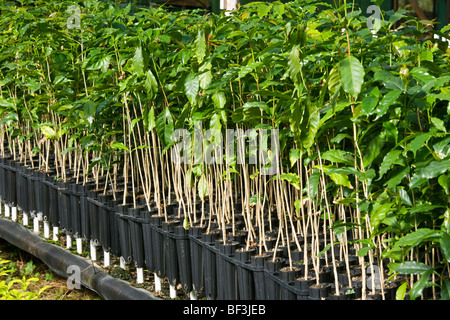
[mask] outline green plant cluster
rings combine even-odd
[[[32,273],[35,267],[32,261],[29,261],[23,271],[21,269],[22,278],[16,278],[11,279],[11,276],[17,272],[15,265],[8,260],[0,259],[0,300],[38,300],[40,295],[46,290],[51,287],[47,286],[42,288],[37,291],[33,291],[29,289],[30,283],[35,283],[39,281],[39,279],[35,277],[28,277]]]
[[[196,11],[171,12],[162,7],[139,8],[106,1],[24,1],[3,1],[0,7],[0,104],[1,120],[0,151],[33,166],[38,157],[38,167],[46,171],[52,167],[63,180],[70,169],[81,184],[102,177],[114,185],[119,176],[124,178],[123,197],[143,195],[148,205],[157,207],[163,215],[172,192],[184,207],[186,227],[196,222],[193,215],[197,194],[202,202],[208,199],[222,224],[233,222],[233,192],[241,200],[249,242],[255,240],[262,248],[264,228],[253,228],[274,215],[280,223],[279,242],[294,241],[301,248],[311,247],[313,270],[319,271],[319,256],[338,249],[346,258],[350,247],[355,248],[362,264],[365,257],[385,270],[387,266],[393,277],[399,274],[408,275],[397,294],[400,300],[408,292],[411,299],[419,298],[426,286],[439,287],[441,299],[450,299],[449,261],[450,257],[450,139],[448,128],[450,109],[450,53],[446,43],[432,37],[433,33],[448,37],[446,27],[437,33],[405,11],[384,12],[371,30],[367,26],[367,15],[345,1],[338,1],[335,7],[315,1],[251,3],[234,11],[217,15]],[[279,129],[280,173],[272,177],[261,176],[261,165],[230,163],[215,165],[195,162],[185,166],[172,164],[170,151],[177,145],[172,136],[175,129],[184,128],[192,132],[196,121],[201,121],[204,129]],[[75,18],[66,8],[75,3],[81,10],[81,29],[68,27],[68,20]],[[329,230],[328,245],[320,251],[316,239],[321,230]],[[212,138],[202,142],[207,146],[218,141]],[[304,243],[299,242],[297,235],[304,235]]]

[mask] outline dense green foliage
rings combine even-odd
[[[32,283],[40,280],[38,278],[29,276],[32,271],[34,266],[31,260],[27,265],[27,266],[22,273],[22,278],[10,278],[11,274],[15,273],[15,269],[14,264],[7,260],[0,259],[0,300],[37,300],[42,293],[50,287],[46,286],[41,289],[37,291],[30,290],[28,286]]]
[[[328,243],[338,243],[345,257],[350,246],[355,247],[363,265],[365,256],[385,269],[382,258],[390,258],[390,272],[409,275],[397,296],[402,299],[408,286],[411,300],[417,298],[431,282],[440,287],[441,298],[450,299],[449,263],[450,257],[450,139],[448,131],[450,108],[450,53],[445,42],[433,39],[427,26],[405,12],[385,12],[373,30],[367,28],[368,16],[350,5],[334,8],[311,1],[252,3],[228,14],[215,15],[198,12],[170,12],[162,8],[138,9],[130,5],[121,6],[105,1],[20,1],[22,6],[6,1],[1,4],[0,31],[1,151],[33,166],[32,157],[39,156],[39,168],[53,167],[63,180],[69,168],[80,182],[101,176],[114,183],[121,174],[125,179],[124,193],[145,196],[148,206],[157,206],[163,215],[171,192],[185,207],[186,222],[195,223],[191,217],[197,193],[202,201],[208,199],[223,223],[233,221],[234,213],[230,209],[236,193],[242,201],[246,227],[251,230],[274,212],[283,228],[280,241],[297,240],[297,235],[311,234],[312,263],[317,272],[320,261],[317,257],[328,252],[315,246],[314,237],[322,227],[331,230]],[[193,131],[194,121],[201,121],[204,130],[233,128],[280,129],[280,173],[274,177],[261,176],[259,165],[231,163],[213,166],[199,163],[183,166],[171,164],[169,151],[174,148],[173,131],[182,127]],[[72,13],[65,11],[74,2],[81,8],[81,29],[67,27]],[[348,240],[346,230],[351,230],[354,237]],[[49,162],[50,152],[55,155],[54,163]],[[207,145],[217,140],[211,139],[202,142]],[[257,234],[249,231],[249,241]],[[329,244],[325,249],[337,250]]]

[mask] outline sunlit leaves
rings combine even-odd
[[[365,76],[364,68],[360,61],[356,57],[352,56],[348,56],[341,61],[339,65],[339,70],[341,82],[344,91],[348,93],[352,96],[356,98],[361,91],[362,85],[364,81],[364,74]]]

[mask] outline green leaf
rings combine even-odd
[[[447,262],[450,262],[450,235],[445,231],[441,231],[440,246],[442,253]]]
[[[378,98],[372,95],[365,96],[361,104],[361,107],[365,114],[370,115],[377,105],[379,100]]]
[[[395,142],[396,145],[398,141],[398,130],[396,125],[389,121],[390,122],[385,122],[384,121],[383,126],[386,130],[386,136],[387,138],[392,137],[394,138]]]
[[[353,189],[353,187],[348,179],[348,176],[345,174],[332,173],[328,175],[336,184],[344,186],[348,188]]]
[[[146,71],[146,77],[144,83],[144,87],[147,93],[148,97],[149,100],[153,100],[158,90],[158,86],[157,81],[150,69]]]
[[[204,89],[203,90],[207,89],[209,85],[210,85],[213,78],[212,74],[210,70],[207,70],[207,71],[200,74],[199,77],[199,82],[200,88]]]
[[[135,53],[133,57],[133,69],[136,74],[140,76],[143,75],[144,75],[144,71],[145,67],[143,54],[142,49],[143,48],[139,46],[137,47],[136,48]]]
[[[442,300],[450,300],[450,280],[445,278],[443,279],[442,280],[442,284],[440,293],[441,295]]]
[[[200,85],[199,82],[199,77],[193,73],[190,73],[187,77],[184,84],[185,92],[192,106],[194,104],[197,98]]]
[[[114,141],[110,143],[111,148],[112,148],[128,151],[130,150],[122,143],[117,141]]]
[[[298,190],[300,190],[300,179],[298,175],[294,173],[285,173],[280,175],[280,179],[286,181],[287,181]]]
[[[405,261],[407,262],[400,263],[394,270],[402,274],[413,274],[415,275],[424,273],[426,271],[431,269],[431,267],[421,262],[413,261]]]
[[[195,41],[195,54],[198,62],[200,65],[203,61],[206,55],[206,39],[204,30],[199,30]]]
[[[322,154],[322,158],[329,161],[334,162],[341,163],[349,165],[353,165],[354,162],[352,154],[348,152],[341,150],[328,150]]]
[[[149,132],[153,130],[156,126],[156,124],[154,112],[154,107],[152,106],[148,112],[148,130]]]
[[[370,141],[366,149],[364,150],[363,154],[363,163],[364,167],[368,167],[373,161],[380,153],[381,150],[384,145],[384,139],[385,138],[380,135],[375,138],[370,140]]]
[[[432,81],[435,80],[435,77],[430,74],[428,69],[427,68],[419,67],[415,67],[410,71],[410,75],[414,78],[423,86]]]
[[[380,102],[377,108],[377,119],[383,116],[388,111],[389,107],[393,106],[402,93],[402,91],[400,90],[394,90],[387,93]]]
[[[365,74],[363,66],[357,58],[353,56],[348,56],[341,61],[339,66],[339,70],[341,82],[343,88],[346,93],[348,93],[356,98],[361,91],[362,84],[364,83],[364,76]]]
[[[42,133],[45,137],[46,138],[50,140],[51,139],[55,140],[59,139],[59,137],[57,133],[52,127],[45,125],[42,126],[40,128],[42,132]]]
[[[430,162],[427,166],[417,169],[411,179],[410,188],[414,188],[425,182],[438,176],[446,172],[450,167],[450,159],[448,160],[438,161],[434,161]]]
[[[414,247],[422,243],[423,242],[431,241],[435,241],[440,238],[440,233],[435,230],[434,230],[427,228],[422,228],[415,231],[407,234],[398,240],[396,244],[399,246],[407,246]]]
[[[86,120],[90,123],[92,123],[94,119],[94,117],[96,113],[97,107],[97,103],[92,102],[94,101],[89,101],[84,104],[83,109],[84,115]]]
[[[381,179],[384,174],[389,170],[390,170],[391,166],[395,164],[398,164],[399,158],[402,152],[401,150],[392,149],[392,150],[387,153],[384,157],[379,170],[379,179]]]
[[[397,190],[398,195],[400,198],[403,204],[410,205],[408,206],[413,206],[413,204],[409,196],[406,191],[403,187],[398,187]]]
[[[316,170],[314,170],[314,172],[310,175],[309,180],[309,184],[308,188],[309,194],[308,196],[312,198],[314,198],[316,195],[318,191],[318,187],[320,180],[321,175],[320,171]]]
[[[433,117],[431,117],[431,121],[438,130],[445,132],[447,132],[445,126],[444,121],[440,119]]]
[[[371,246],[365,246],[358,250],[357,255],[358,257],[362,257],[366,256],[369,251],[373,249],[373,247]]]
[[[404,300],[404,298],[406,294],[407,286],[407,282],[405,282],[401,285],[400,285],[396,292],[396,300]]]
[[[222,109],[225,107],[226,103],[226,97],[223,91],[216,91],[212,96],[212,100],[214,104],[214,106],[218,109]]]
[[[422,294],[423,290],[428,284],[428,282],[429,278],[433,271],[432,269],[431,269],[424,272],[421,277],[413,286],[409,292],[410,298],[412,300],[414,300]]]
[[[440,177],[439,175],[438,181],[439,185],[444,189],[445,193],[450,194],[450,175],[441,175]]]
[[[328,88],[332,95],[334,95],[340,89],[342,85],[341,84],[338,65],[337,67],[336,65],[335,67],[333,67],[329,74],[328,83]]]
[[[201,200],[203,201],[204,197],[208,195],[208,186],[206,176],[203,174],[202,174],[198,182],[198,193]]]
[[[298,160],[299,160],[301,155],[301,151],[298,149],[292,148],[294,149],[290,149],[289,154],[289,158],[291,166],[291,169],[295,164]]]
[[[185,230],[189,230],[190,227],[189,220],[188,216],[186,215],[183,221],[183,227]]]
[[[372,230],[376,232],[377,231],[379,226],[390,211],[394,203],[390,202],[382,204],[378,202],[376,202],[372,210],[371,215],[371,224]]]
[[[413,153],[415,158],[416,154],[417,150],[418,150],[424,146],[425,144],[433,135],[431,132],[426,132],[428,133],[423,133],[419,134],[407,145],[406,150],[414,152]]]
[[[301,66],[299,56],[299,48],[298,46],[294,46],[291,51],[289,55],[288,64],[288,68],[287,73],[291,79],[294,83],[294,84],[298,86],[301,82],[301,77],[300,79],[301,71]]]
[[[239,67],[238,75],[239,76],[235,79],[238,80],[244,77],[251,72],[253,72],[254,69],[264,64],[261,63],[263,62],[257,61],[259,62],[254,62],[248,65]]]
[[[162,141],[166,148],[170,147],[174,142],[172,139],[172,135],[174,128],[174,124],[171,112],[170,112],[169,108],[166,107],[158,116],[156,120],[156,127],[157,133],[161,141]]]

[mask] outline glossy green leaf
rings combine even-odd
[[[389,108],[393,108],[394,103],[395,104],[402,93],[402,91],[400,90],[393,90],[384,95],[377,108],[376,107],[377,116],[376,120],[386,114],[389,109]]]
[[[144,75],[144,70],[146,67],[144,61],[143,51],[141,47],[139,45],[137,48],[136,46],[135,52],[133,58],[133,69],[136,74],[140,76],[143,75]]]
[[[428,284],[429,279],[433,271],[432,269],[425,271],[421,276],[419,280],[415,283],[409,292],[410,298],[412,300],[414,300],[420,296],[425,288]]]
[[[361,104],[362,108],[363,111],[368,115],[370,115],[377,105],[379,100],[378,98],[372,95],[365,96]]]
[[[398,164],[399,158],[402,152],[401,150],[392,149],[385,155],[379,169],[379,178],[381,179],[385,173],[389,171],[390,169],[394,164]]]
[[[405,294],[406,296],[407,286],[407,282],[405,282],[397,288],[396,293],[396,300],[404,300]]]
[[[333,173],[329,174],[329,176],[336,184],[344,186],[348,188],[353,189],[353,187],[350,182],[347,175],[343,174],[336,173]]]
[[[174,142],[172,139],[172,135],[174,128],[174,123],[172,115],[169,109],[170,108],[166,108],[157,116],[156,121],[156,127],[157,133],[161,140],[164,144],[166,148],[172,145]]]
[[[427,228],[421,228],[416,231],[409,233],[402,237],[397,241],[397,245],[400,246],[407,246],[414,247],[424,242],[431,241],[435,241],[439,239],[440,237],[440,233],[434,230]]]
[[[301,156],[301,151],[298,149],[294,149],[294,148],[289,151],[289,157],[291,168],[293,167],[300,158]]]
[[[412,274],[416,275],[419,274],[419,275],[431,269],[431,267],[421,262],[413,261],[405,261],[407,262],[400,263],[395,269],[398,273],[405,274]]]
[[[371,217],[371,226],[373,231],[377,231],[379,226],[383,221],[386,216],[390,211],[394,203],[390,202],[382,204],[380,203],[375,203],[370,215]]]
[[[340,78],[344,91],[348,93],[354,97],[357,97],[361,91],[361,88],[364,81],[364,74],[365,76],[364,68],[361,63],[356,57],[352,56],[348,56],[341,61],[339,67]]]
[[[190,73],[187,77],[184,84],[185,93],[189,100],[192,106],[193,103],[194,104],[197,98],[200,86],[199,79],[199,77],[193,73]]]
[[[444,173],[450,168],[450,159],[448,160],[438,161],[434,161],[430,162],[427,166],[417,169],[412,176],[410,184],[410,188],[415,188],[419,186],[419,185]]]
[[[203,201],[204,199],[208,194],[208,184],[206,176],[203,174],[202,174],[198,182],[198,193],[201,200]]]
[[[300,179],[298,175],[294,173],[283,173],[285,174],[281,174],[279,178],[282,180],[286,181],[297,189],[300,190]]]
[[[442,284],[440,293],[442,301],[443,300],[450,300],[450,280],[445,278],[443,279],[442,280]]]
[[[147,93],[149,99],[151,100],[156,96],[158,89],[158,84],[156,79],[150,69],[146,71],[146,77],[144,83],[144,87]]]
[[[441,251],[444,257],[447,261],[448,262],[450,262],[450,235],[445,231],[441,231],[440,245]]]
[[[122,150],[129,151],[129,149],[121,142],[115,141],[110,144],[111,148]]]
[[[433,117],[430,118],[431,121],[438,130],[445,132],[447,132],[446,128],[445,127],[444,121],[440,119]]]
[[[331,162],[341,163],[349,165],[353,165],[354,163],[353,157],[351,153],[341,150],[337,149],[335,150],[329,150],[325,152],[322,154],[322,158]]]
[[[198,63],[201,64],[203,61],[206,55],[206,41],[205,34],[204,30],[199,30],[195,41],[195,54],[197,58]]]

